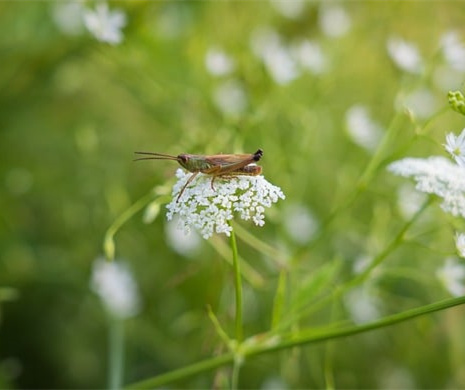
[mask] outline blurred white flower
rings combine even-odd
[[[303,0],[271,0],[271,5],[283,16],[290,19],[295,19],[299,18],[302,14],[304,10],[306,2]]]
[[[273,375],[268,377],[261,383],[260,390],[285,390],[289,389],[289,385],[285,382],[285,380],[275,374],[271,374]]]
[[[207,50],[205,61],[205,65],[210,74],[214,76],[222,76],[226,75],[230,73],[234,70],[235,65],[234,60],[223,51],[218,48],[213,47]]]
[[[345,116],[347,132],[352,140],[358,145],[369,151],[373,151],[378,145],[383,135],[383,130],[381,125],[372,120],[366,107],[362,105],[355,105],[348,109]]]
[[[250,46],[253,53],[259,59],[263,60],[269,47],[274,47],[280,45],[280,36],[276,31],[271,28],[267,27],[260,27],[255,29],[251,35]]]
[[[81,33],[84,27],[83,22],[83,13],[84,9],[82,3],[77,1],[59,1],[54,4],[53,11],[53,18],[55,23],[64,34],[71,35],[77,35]]]
[[[308,208],[302,205],[292,205],[287,207],[284,213],[284,227],[291,238],[298,244],[306,244],[311,240],[317,229],[319,224]]]
[[[86,10],[83,15],[84,19],[84,23],[88,30],[100,41],[109,43],[114,45],[119,43],[124,39],[121,30],[126,24],[126,14],[119,10],[110,11],[106,2],[97,3],[95,10]]]
[[[354,323],[361,324],[373,321],[379,318],[381,314],[379,309],[380,303],[378,299],[365,288],[360,287],[350,290],[344,297],[344,303],[349,312]]]
[[[438,278],[447,291],[453,296],[457,297],[465,295],[465,287],[464,283],[465,279],[465,265],[459,262],[454,258],[447,258],[443,266],[437,270],[436,274]]]
[[[252,50],[257,57],[261,59],[270,75],[277,84],[284,85],[289,83],[298,77],[299,73],[296,63],[291,53],[291,49],[282,43],[279,35],[273,30],[266,28],[262,28],[257,30],[252,34],[251,43]]]
[[[164,2],[157,8],[156,17],[154,21],[155,32],[164,40],[172,40],[177,39],[185,35],[188,35],[191,26],[194,20],[194,13],[189,12],[183,3],[170,1],[171,2]]]
[[[444,146],[446,150],[454,159],[459,166],[465,167],[465,130],[464,128],[458,137],[454,134],[450,133],[446,135],[446,143]]]
[[[324,73],[328,68],[328,61],[326,56],[322,50],[320,45],[316,42],[307,40],[302,41],[292,46],[292,54],[299,66],[303,69],[307,70],[316,75]]]
[[[102,302],[110,314],[118,318],[124,319],[134,316],[139,312],[140,306],[140,301],[136,282],[126,265],[118,261],[109,262],[102,258],[98,258],[94,263],[92,272],[91,285],[92,290],[99,296]]]
[[[433,73],[433,80],[435,87],[439,88],[441,91],[446,92],[457,89],[455,88],[463,82],[463,72],[452,68],[448,65],[444,64],[440,64],[434,68]]]
[[[388,53],[390,57],[397,66],[402,70],[410,73],[417,74],[422,72],[424,66],[423,61],[417,47],[413,44],[402,39],[397,37],[390,37],[387,42],[387,47]]]
[[[409,220],[419,210],[426,200],[426,194],[415,190],[414,186],[410,183],[407,183],[399,187],[397,194],[397,198],[398,200],[397,205],[400,213],[405,220]]]
[[[373,257],[369,255],[365,254],[362,254],[355,258],[352,268],[353,272],[358,275],[358,274],[362,274],[372,263],[373,261]]]
[[[264,210],[285,197],[280,188],[269,183],[262,175],[254,176],[239,176],[227,179],[217,178],[214,185],[214,189],[211,188],[211,175],[198,174],[193,183],[186,187],[181,197],[177,199],[179,193],[192,173],[178,169],[176,173],[178,180],[173,187],[173,200],[167,206],[167,219],[171,220],[175,215],[179,216],[179,226],[186,234],[193,228],[199,231],[203,238],[207,239],[215,233],[223,233],[229,236],[232,229],[228,222],[234,218],[234,213],[238,213],[242,220],[251,220],[258,226],[264,226]]]
[[[391,163],[387,168],[393,173],[405,177],[412,177],[416,182],[416,189],[429,194],[434,194],[442,198],[441,208],[452,215],[465,217],[465,168],[457,165],[445,158],[440,156],[433,156],[426,159],[416,158],[407,158]]]
[[[414,378],[412,374],[407,367],[393,366],[388,364],[384,364],[381,371],[377,376],[378,388],[383,389],[411,389],[418,388],[415,382]]]
[[[284,85],[289,83],[298,77],[299,73],[297,69],[296,64],[288,48],[282,45],[273,47],[269,47],[264,56],[264,63],[271,76],[277,84]]]
[[[396,104],[397,108],[401,108],[402,110],[406,108],[416,117],[422,119],[427,119],[431,117],[437,108],[437,104],[436,99],[434,95],[428,88],[423,87],[413,90],[406,94],[399,94],[396,99]]]
[[[459,252],[460,257],[465,258],[465,234],[463,233],[456,233],[455,238],[457,251]]]
[[[350,30],[351,26],[351,20],[348,14],[344,8],[340,6],[335,3],[329,5],[322,3],[319,14],[319,20],[318,20],[320,28],[326,36],[335,38],[340,37],[344,35]]]
[[[179,227],[180,223],[181,224],[179,216],[174,216],[165,226],[165,232],[167,240],[168,245],[175,251],[180,254],[186,257],[193,257],[197,252],[201,244],[201,239],[196,231],[191,231],[190,234],[185,234]]]
[[[229,80],[222,83],[214,89],[213,94],[213,100],[215,104],[222,113],[226,115],[233,116],[238,116],[243,113],[246,109],[248,105],[248,101],[246,92],[243,87],[241,83],[235,80]]]
[[[444,58],[450,67],[461,72],[465,71],[465,46],[461,42],[458,35],[455,31],[450,31],[443,35],[441,39],[441,46]]]

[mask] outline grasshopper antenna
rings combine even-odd
[[[148,152],[134,152],[135,154],[147,156],[145,157],[139,157],[133,160],[134,161],[147,160],[170,160],[177,161],[179,160],[177,156],[175,156],[164,154]]]

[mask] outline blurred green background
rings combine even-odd
[[[103,236],[112,222],[136,200],[171,179],[177,166],[170,162],[132,162],[134,151],[142,150],[165,153],[240,153],[264,149],[262,164],[267,180],[282,188],[287,197],[268,211],[264,228],[241,224],[250,232],[294,260],[290,268],[290,295],[305,294],[301,288],[328,262],[339,263],[337,279],[328,281],[323,291],[330,292],[334,284],[351,277],[358,260],[380,253],[406,220],[398,206],[398,189],[407,182],[387,173],[384,162],[350,209],[338,214],[323,236],[313,242],[312,233],[349,196],[395,116],[401,130],[391,144],[385,162],[406,156],[442,155],[445,132],[461,130],[463,121],[457,113],[446,111],[448,90],[462,88],[463,70],[444,55],[444,35],[452,31],[463,38],[465,15],[462,2],[290,2],[242,1],[110,2],[109,7],[126,13],[123,42],[117,46],[98,41],[63,8],[65,2],[6,2],[0,2],[0,289],[0,388],[93,388],[106,386],[108,323],[104,308],[90,288],[93,261],[102,255]],[[126,383],[188,365],[224,349],[206,314],[205,305],[209,303],[227,330],[233,331],[234,294],[231,269],[209,242],[200,239],[183,250],[162,212],[152,224],[144,224],[140,212],[116,234],[116,256],[129,266],[138,284],[142,310],[126,322]],[[465,386],[462,307],[380,331],[337,341],[327,344],[267,355],[247,362],[241,374],[241,386],[249,388],[323,388],[329,360],[336,388],[456,388]],[[448,297],[434,275],[447,256],[454,256],[453,230],[449,219],[435,205],[414,229],[417,234],[389,258],[384,269],[372,279],[368,289],[381,316]],[[239,253],[264,279],[262,286],[245,285],[245,327],[247,335],[268,331],[279,270],[275,260],[239,240]],[[396,64],[388,50],[389,39],[404,39],[417,47],[420,58],[409,71]],[[321,326],[331,322],[333,308],[326,308],[303,319],[298,326]],[[211,388],[216,374],[208,373],[177,383],[175,387]],[[351,129],[365,126],[372,131],[367,144],[356,140]],[[338,319],[351,317],[350,304],[338,303]],[[363,119],[351,125],[349,111],[355,106]],[[214,245],[228,244],[225,237],[213,238]]]

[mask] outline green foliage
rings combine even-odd
[[[337,37],[323,28],[324,2],[304,2],[298,17],[286,16],[273,3],[229,1],[111,2],[108,7],[126,12],[123,43],[114,46],[96,40],[82,25],[75,34],[66,33],[57,22],[58,2],[0,2],[0,51],[3,55],[0,76],[0,386],[6,388],[98,388],[118,384],[119,354],[124,354],[124,384],[186,388],[209,388],[230,382],[232,365],[236,359],[239,388],[270,387],[274,380],[289,388],[334,387],[343,388],[465,387],[463,318],[459,308],[443,310],[462,303],[462,298],[452,300],[435,275],[447,257],[455,256],[454,229],[464,224],[443,213],[434,201],[416,201],[426,206],[416,215],[405,211],[405,180],[397,178],[385,170],[387,163],[406,156],[444,155],[444,133],[463,129],[463,118],[447,109],[447,91],[461,87],[464,77],[442,57],[441,35],[463,26],[461,3],[369,2],[330,3],[346,12],[351,25]],[[176,166],[173,162],[132,162],[135,151],[212,154],[252,152],[263,148],[262,166],[267,180],[283,189],[287,199],[268,209],[263,229],[240,221],[233,222],[243,286],[243,344],[235,344],[235,289],[231,250],[227,237],[217,236],[181,248],[182,237],[172,235],[165,211]],[[141,298],[141,312],[124,321],[124,351],[112,349],[111,320],[90,285],[94,260],[101,256],[124,260],[134,275]],[[268,63],[254,54],[252,38],[267,29],[280,36],[280,48],[293,54],[302,42],[316,44],[327,62],[307,68],[300,64],[293,79],[283,81],[273,74]],[[416,44],[423,62],[417,73],[401,69],[387,53],[387,41],[396,35]],[[372,147],[353,136],[347,113],[362,106],[379,130]],[[206,54],[216,47],[234,60],[234,69],[225,75],[214,75],[205,68]],[[450,93],[449,104],[464,115],[462,93]]]

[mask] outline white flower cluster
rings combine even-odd
[[[280,188],[269,183],[262,175],[256,176],[239,176],[227,179],[217,178],[214,183],[214,190],[211,186],[212,176],[199,174],[178,199],[179,193],[192,173],[178,169],[176,173],[178,180],[172,190],[173,200],[167,206],[168,211],[167,217],[170,221],[175,215],[179,215],[179,225],[187,235],[193,227],[207,240],[214,233],[223,233],[229,236],[232,229],[228,222],[233,219],[234,213],[238,213],[242,220],[251,220],[258,226],[264,226],[264,210],[285,197]]]
[[[118,9],[110,9],[107,2],[102,0],[97,2],[94,9],[89,8],[80,0],[74,0],[64,1],[56,1],[53,12],[54,21],[62,32],[68,35],[79,35],[85,27],[97,40],[114,45],[121,43],[124,37],[122,30],[126,23],[126,14],[122,11]]]
[[[465,218],[465,128],[458,137],[451,133],[446,136],[445,150],[449,152],[456,162],[456,164],[443,157],[437,156],[433,156],[426,159],[418,158],[406,158],[395,162],[389,165],[387,169],[395,174],[406,177],[411,177],[417,182],[416,189],[423,192],[437,195],[443,199],[441,206],[443,210],[455,216],[461,216]]]
[[[418,158],[406,158],[395,162],[389,165],[388,169],[395,174],[406,177],[411,177],[417,182],[416,189],[423,192],[437,195],[443,199],[441,206],[443,210],[450,213],[455,216],[460,216],[465,217],[465,168],[457,165],[445,158],[440,156],[433,156],[426,159]]]
[[[434,194],[442,198],[441,208],[446,212],[465,218],[465,128],[458,137],[453,134],[447,134],[445,148],[455,160],[456,164],[443,157],[435,156],[426,159],[418,158],[406,158],[390,164],[387,168],[394,173],[406,177],[412,177],[416,182],[416,189],[429,194]],[[444,266],[437,270],[437,276],[447,290],[454,296],[460,296],[465,294],[465,265],[454,258],[447,258]],[[456,233],[455,239],[457,251],[460,257],[465,258],[465,233]]]

